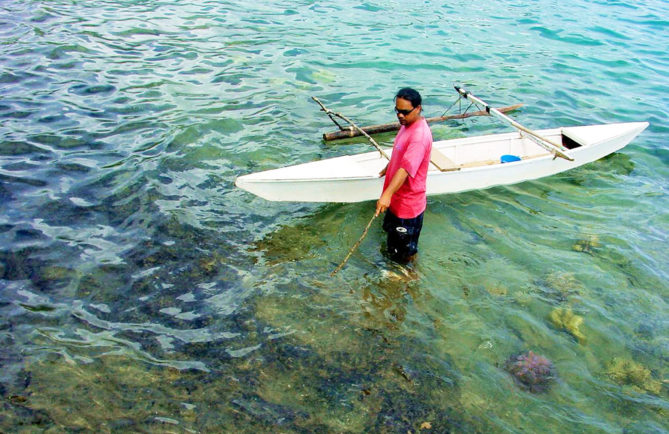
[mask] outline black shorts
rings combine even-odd
[[[403,219],[396,217],[390,210],[386,210],[382,228],[388,233],[387,244],[389,254],[394,260],[405,261],[410,257],[417,253],[418,239],[422,228],[424,212],[414,218],[408,219]]]

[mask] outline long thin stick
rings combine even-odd
[[[362,133],[381,154],[384,157],[390,161],[390,158],[374,139],[361,128],[345,116],[339,113],[333,112],[324,106],[320,100],[316,96],[311,98],[320,105],[323,111],[329,115],[333,115],[338,117],[349,123],[352,126]]]
[[[574,161],[574,159],[564,153],[567,149],[560,145],[548,139],[525,127],[502,113],[496,109],[491,107],[485,102],[475,96],[470,92],[465,90],[458,86],[455,86],[456,91],[463,97],[470,100],[478,105],[482,105],[487,112],[494,115],[503,120],[510,123],[514,127],[523,132],[527,133],[532,140],[539,145],[550,152],[556,157],[558,156],[570,161]]]
[[[361,243],[366,236],[370,228],[372,223],[377,216],[375,213],[369,221],[361,236],[358,240],[352,247],[343,261],[339,265],[330,275],[331,278],[333,276],[340,271],[347,262],[351,256]]]
[[[327,113],[330,118],[335,125],[341,130],[339,131],[345,131],[346,129],[346,128],[339,124],[332,113]],[[349,128],[351,128],[350,126]]]
[[[335,124],[341,129],[338,131],[327,133],[323,133],[323,139],[326,141],[331,141],[356,137],[362,135],[359,131],[352,127],[342,128],[339,124]],[[484,110],[460,114],[426,118],[428,124],[432,123],[458,119],[463,119],[474,116],[489,116],[489,113]],[[399,122],[366,126],[360,127],[366,132],[371,135],[386,132],[399,130],[401,126]],[[524,104],[518,104],[497,109],[501,112],[504,113],[516,110]]]

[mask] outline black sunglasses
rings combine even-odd
[[[408,115],[416,109],[416,107],[413,108],[409,110],[397,109],[399,108],[395,107],[395,111],[397,114],[401,114],[406,117]]]

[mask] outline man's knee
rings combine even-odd
[[[409,219],[400,219],[391,214],[387,214],[384,220],[383,228],[388,234],[387,242],[388,254],[394,260],[406,262],[417,253],[418,240],[422,226],[422,214],[415,218]]]

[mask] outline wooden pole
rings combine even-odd
[[[340,131],[322,134],[325,141],[331,141],[356,137],[363,135],[358,130],[352,127],[344,128],[337,124],[340,129]],[[461,114],[426,118],[427,123],[431,123],[442,122],[447,120],[462,119],[474,116],[489,116],[489,114],[484,110]],[[361,127],[362,130],[371,135],[380,133],[399,130],[400,126],[400,122],[395,122],[393,123],[381,124]],[[511,106],[503,107],[498,109],[500,112],[505,113],[519,109],[523,104],[517,104]]]
[[[347,262],[351,256],[361,243],[366,236],[370,228],[372,223],[377,216],[378,215],[374,214],[368,223],[361,236],[358,240],[352,247],[349,251],[347,255],[344,259],[335,270],[331,272],[330,277],[333,277],[336,273],[340,271]]]
[[[325,107],[320,100],[316,97],[312,96],[312,99],[320,105],[323,111],[329,115],[333,115],[338,117],[349,123],[352,127],[361,132],[361,134],[368,138],[371,143],[381,154],[384,157],[388,160],[390,160],[390,158],[382,148],[378,144],[373,138],[358,126],[349,119],[343,115],[339,113],[333,112]]]
[[[342,114],[333,112],[325,107],[319,99],[312,96],[312,99],[321,106],[322,110],[327,113],[330,117],[335,116],[349,123],[352,127],[361,132],[381,154],[384,157],[389,160],[391,159],[372,137],[349,119]],[[361,236],[349,251],[347,255],[339,265],[330,275],[331,278],[342,269],[356,249],[357,249],[367,234],[373,222],[377,216],[376,212],[369,221]]]
[[[486,111],[509,123],[520,131],[527,133],[529,138],[539,145],[553,154],[554,158],[558,156],[569,161],[574,161],[574,159],[562,152],[568,150],[562,146],[552,141],[527,128],[500,112],[496,109],[489,106],[488,104],[472,94],[458,86],[455,86],[456,91],[463,97],[470,100],[478,105],[482,105]]]

